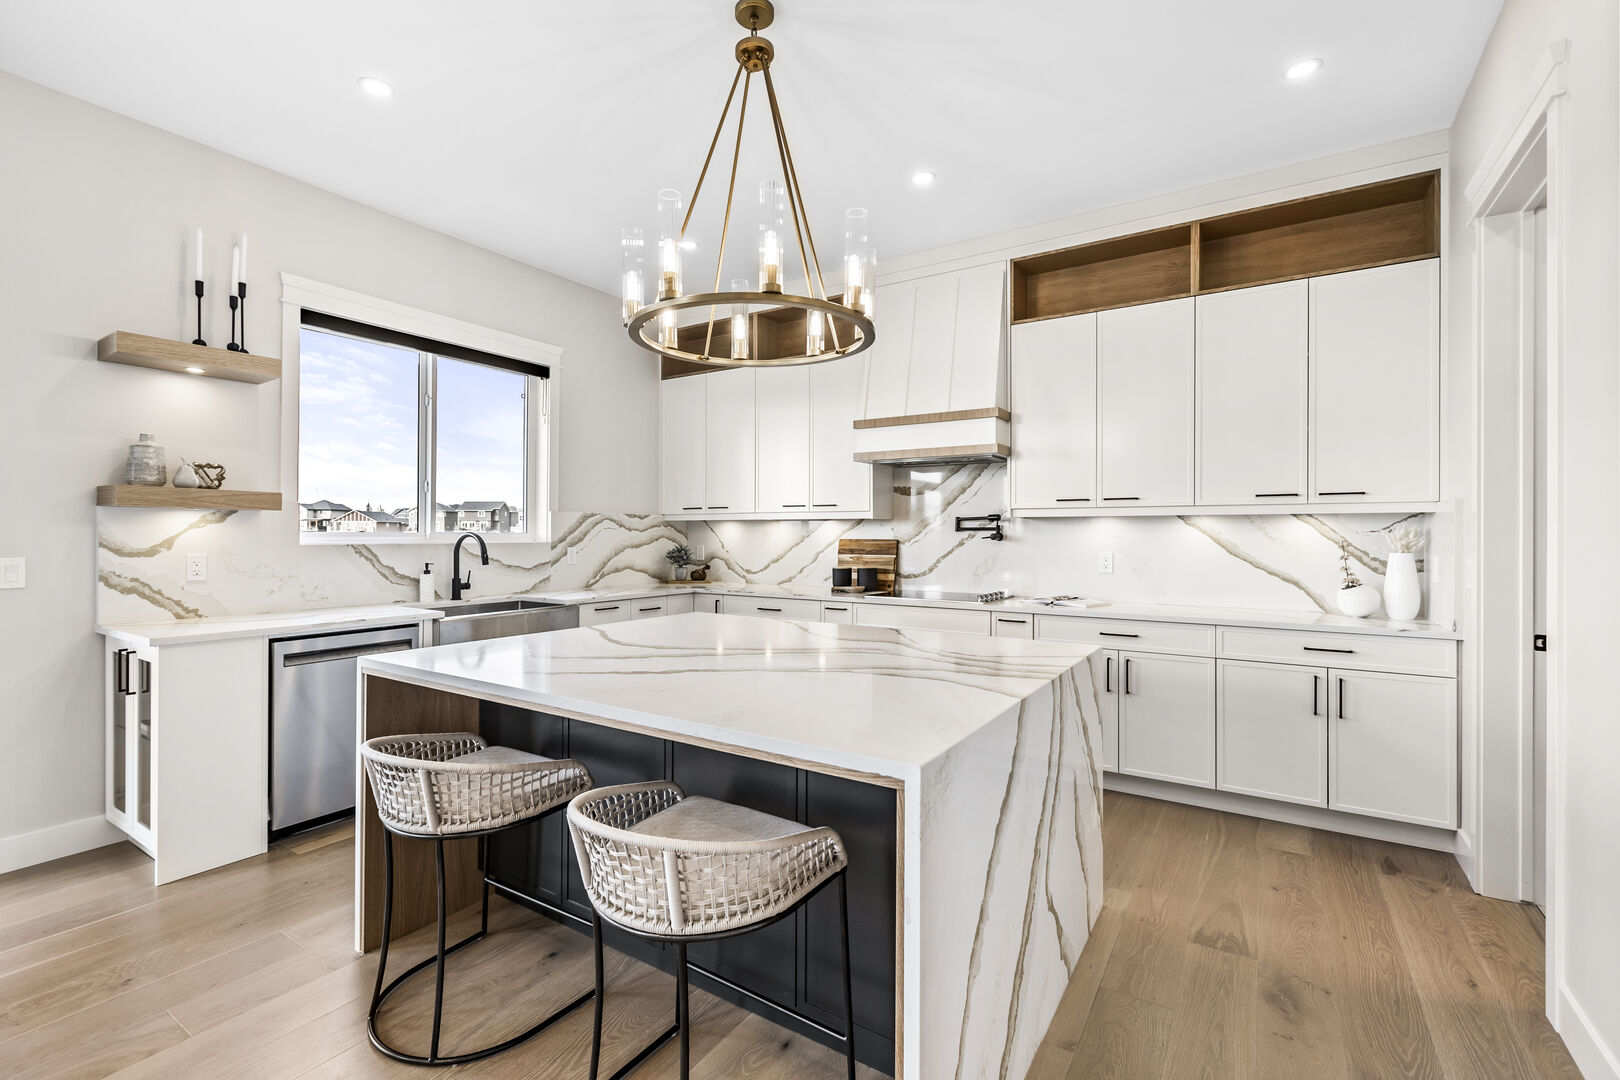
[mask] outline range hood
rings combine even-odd
[[[1006,264],[906,281],[878,288],[875,318],[880,332],[869,353],[863,417],[855,421],[854,457],[859,462],[903,466],[1005,462],[1011,453],[1007,384]]]

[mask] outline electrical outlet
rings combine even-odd
[[[577,563],[577,547],[571,546],[566,549],[566,563],[572,565]]]
[[[203,582],[207,580],[207,556],[200,554],[186,555],[186,581],[191,582]]]
[[[693,550],[694,556],[698,564],[703,564],[706,560],[706,547],[702,544],[698,544]]]
[[[0,559],[0,589],[20,589],[26,587],[26,559],[22,557],[6,557]]]
[[[1099,560],[1099,572],[1103,574],[1112,574],[1114,571],[1114,553],[1110,551],[1100,553]]]

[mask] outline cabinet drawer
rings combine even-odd
[[[849,602],[828,603],[824,601],[821,605],[821,621],[826,623],[853,624],[854,620],[854,604]]]
[[[625,601],[633,619],[649,618],[678,613],[680,609],[679,601],[685,599],[688,605],[685,610],[690,610],[690,597],[684,598],[642,598]]]
[[[722,598],[720,611],[724,614],[742,615],[783,619],[796,619],[812,621],[819,621],[821,617],[821,605],[815,600],[742,597],[729,596]]]
[[[991,614],[984,611],[915,607],[876,603],[864,603],[856,607],[856,624],[989,635],[991,627]]]
[[[1210,655],[1214,653],[1215,627],[1186,624],[1143,622],[1064,616],[1041,615],[1036,617],[1036,637],[1045,640],[1084,642],[1118,648],[1193,655]]]
[[[1218,654],[1224,658],[1293,663],[1312,663],[1346,669],[1390,671],[1455,678],[1457,668],[1456,642],[1441,639],[1391,638],[1359,635],[1250,629],[1221,627],[1218,636]]]
[[[633,605],[632,601],[614,601],[610,602],[581,604],[579,610],[579,626],[586,627],[601,624],[627,620],[631,618]]]
[[[1035,635],[1035,615],[1010,613],[1005,614],[993,613],[991,617],[992,636],[1033,639]]]

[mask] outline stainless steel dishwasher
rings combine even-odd
[[[355,806],[358,733],[357,720],[357,659],[368,654],[408,650],[419,646],[419,627],[410,625],[271,640],[270,749],[270,828],[272,835],[338,815]]]

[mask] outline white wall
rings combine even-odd
[[[1560,417],[1554,433],[1563,470],[1553,483],[1564,510],[1552,553],[1563,574],[1551,587],[1562,614],[1551,633],[1555,706],[1561,715],[1561,735],[1552,749],[1552,825],[1562,858],[1555,859],[1550,914],[1551,1004],[1553,1019],[1589,1080],[1620,1075],[1620,862],[1614,829],[1620,818],[1620,788],[1613,779],[1620,757],[1620,725],[1615,722],[1613,666],[1620,639],[1620,569],[1614,557],[1614,537],[1620,533],[1620,259],[1620,15],[1614,0],[1508,0],[1452,128],[1452,160],[1460,182],[1473,174],[1516,109],[1552,42],[1569,41],[1568,94],[1560,103],[1563,138],[1551,167],[1564,178],[1566,233],[1559,258],[1564,282],[1562,383],[1550,392]],[[1451,277],[1453,408],[1453,472],[1467,487],[1471,460],[1474,343],[1471,336],[1472,281],[1466,272]],[[1457,227],[1449,249],[1453,269],[1473,264],[1472,237]],[[1476,604],[1466,584],[1459,599],[1459,621],[1466,636],[1474,627]],[[1472,509],[1464,507],[1460,533],[1469,533]],[[1453,188],[1453,209],[1465,213],[1459,191]]]
[[[102,807],[101,662],[94,628],[98,522],[92,487],[117,480],[127,443],[147,430],[176,455],[226,463],[231,487],[284,488],[288,507],[297,501],[291,477],[280,477],[280,386],[254,387],[96,362],[95,341],[117,329],[191,340],[188,240],[199,224],[207,231],[209,292],[222,297],[234,231],[253,237],[247,342],[255,353],[279,354],[279,272],[284,271],[562,347],[562,397],[559,510],[640,511],[655,508],[656,396],[653,361],[624,338],[613,297],[408,223],[240,160],[0,73],[0,197],[5,216],[0,265],[0,554],[28,557],[28,588],[0,593],[0,732],[11,767],[0,791],[0,848],[50,852],[54,836],[71,845],[95,838]],[[235,515],[231,551],[252,572],[279,572],[294,592],[310,570],[293,538],[293,511]],[[399,599],[411,593],[381,576],[374,596],[358,586],[326,602]],[[224,305],[211,297],[204,337],[218,345],[228,340]],[[211,586],[230,593],[234,561],[210,562]],[[538,565],[550,554],[538,544],[528,551],[502,548],[504,559]],[[132,511],[116,511],[127,531],[143,531]]]

